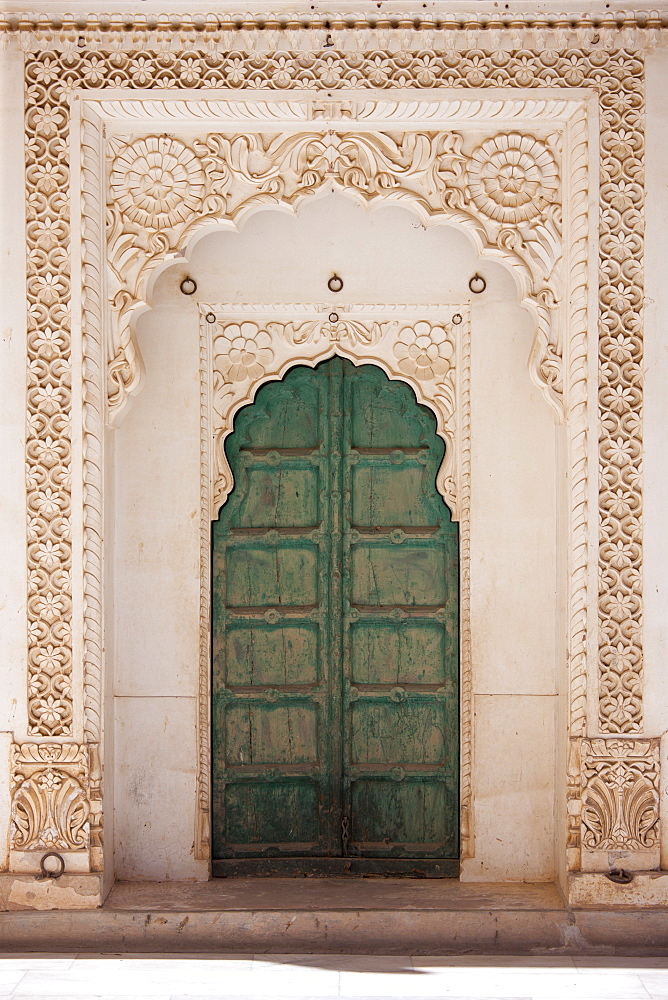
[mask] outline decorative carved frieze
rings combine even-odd
[[[632,859],[636,866],[645,869],[659,866],[659,739],[634,740],[619,738],[581,740],[582,823],[582,867],[586,870],[604,869],[619,854]]]
[[[539,330],[532,360],[536,382],[544,384],[554,402],[560,402],[563,386],[560,337],[553,323],[560,292],[558,268],[561,258],[561,198],[556,135],[540,137],[514,131],[494,134],[481,143],[466,133],[455,131],[356,132],[328,129],[294,134],[215,133],[187,141],[173,136],[153,135],[127,142],[119,136],[109,139],[108,260],[113,273],[112,300],[116,321],[109,365],[109,413],[113,419],[140,380],[140,360],[131,325],[149,272],[170,252],[175,252],[204,220],[237,220],[252,208],[264,204],[292,205],[326,186],[353,192],[367,203],[385,199],[408,202],[427,218],[441,215],[473,229],[479,245],[507,259],[520,273],[526,305],[535,313]],[[254,125],[263,106],[236,108]],[[403,118],[411,118],[416,109],[403,109]]]
[[[31,11],[0,13],[0,31],[27,51],[55,48],[74,53],[84,45],[87,51],[117,54],[132,51],[184,52],[189,55],[181,74],[184,87],[196,87],[205,73],[191,55],[263,55],[272,51],[326,58],[339,51],[360,55],[372,50],[401,55],[419,54],[423,72],[408,77],[428,86],[433,73],[431,52],[453,54],[471,49],[504,54],[518,50],[538,53],[586,48],[605,51],[622,47],[628,50],[656,47],[668,22],[665,14],[650,9],[618,10],[583,14],[556,9],[507,10],[490,8],[481,15],[479,7],[427,11],[422,4],[388,12],[346,5],[333,12],[319,13],[310,8],[280,9],[273,13],[258,14],[222,11],[215,14],[120,12],[108,14],[37,14]],[[293,76],[287,67],[277,86],[286,87]],[[145,70],[137,72],[137,85],[149,85]]]
[[[12,745],[11,763],[12,798],[11,809],[11,848],[20,851],[87,851],[90,843],[89,750],[87,745],[71,744],[37,744],[25,743]]]

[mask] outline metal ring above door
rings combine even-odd
[[[341,291],[343,287],[343,281],[336,273],[328,280],[327,285],[329,290],[335,293],[337,293]]]

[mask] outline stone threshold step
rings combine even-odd
[[[546,954],[668,955],[668,909],[571,910],[553,885],[495,885],[419,879],[272,879],[221,879],[206,883],[121,883],[114,886],[104,906],[96,910],[17,910],[0,914],[0,950],[76,951],[155,953],[249,953],[442,954]]]

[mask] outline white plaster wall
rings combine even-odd
[[[7,868],[8,854],[9,788],[9,749],[12,732],[20,737],[25,735],[27,686],[26,598],[27,586],[25,526],[26,521],[25,476],[26,352],[25,243],[25,219],[23,198],[17,196],[23,189],[23,57],[19,52],[0,52],[0,132],[3,148],[0,164],[0,282],[3,316],[0,322],[0,542],[0,640],[0,870]]]
[[[115,436],[114,519],[113,569],[114,591],[114,695],[115,869],[117,878],[183,879],[208,877],[207,865],[193,859],[197,751],[195,730],[199,624],[199,406],[197,314],[192,306],[185,314],[156,310],[143,317],[140,340],[147,371],[144,386]]]
[[[442,226],[426,228],[410,211],[394,206],[369,210],[343,195],[323,195],[302,205],[297,216],[269,209],[248,218],[240,234],[220,231],[200,238],[187,261],[164,271],[154,284],[152,311],[141,320],[139,341],[146,367],[146,383],[116,435],[115,565],[116,867],[118,877],[202,877],[204,866],[192,861],[195,754],[195,717],[198,658],[198,337],[196,304],[179,293],[178,283],[186,272],[196,277],[200,301],[300,302],[454,302],[469,299],[468,280],[476,270],[484,270],[489,289],[473,307],[473,411],[472,594],[476,728],[475,770],[477,858],[465,866],[466,878],[550,879],[554,872],[554,793],[556,584],[554,423],[549,407],[530,379],[527,362],[533,335],[532,321],[517,305],[514,281],[500,264],[482,264],[463,232]],[[326,290],[326,280],[334,270],[344,278],[344,291],[338,299]]]
[[[666,102],[666,86],[668,79],[668,50],[662,49],[651,54],[646,62],[647,108],[646,141],[646,183],[647,187],[645,317],[644,506],[644,608],[645,732],[651,736],[660,736],[668,730],[668,465],[666,457],[668,438],[668,233],[668,106]],[[668,867],[668,788],[664,771],[662,787],[662,868]],[[668,760],[664,751],[663,768],[668,767]]]
[[[463,879],[536,880],[554,878],[554,793],[557,693],[556,667],[558,618],[555,421],[539,389],[530,381],[526,361],[533,330],[530,317],[513,303],[513,290],[507,274],[500,271],[474,309],[472,329],[471,616],[474,705],[474,797],[475,859],[463,863]]]

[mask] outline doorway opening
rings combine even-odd
[[[213,874],[406,874],[438,877],[458,874],[459,800],[459,742],[458,529],[434,484],[445,450],[432,413],[418,403],[409,385],[389,379],[379,368],[334,357],[314,368],[294,367],[282,381],[266,384],[238,415],[225,447],[236,485],[213,528]]]

